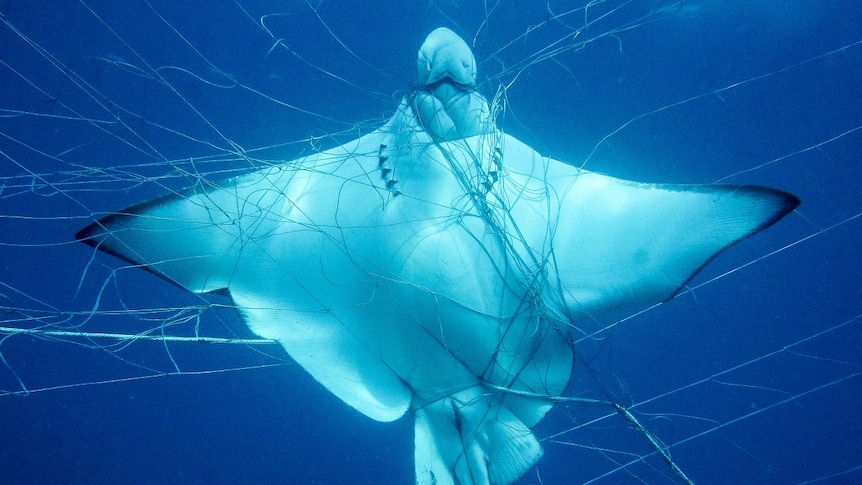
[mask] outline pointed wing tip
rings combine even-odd
[[[102,238],[98,237],[105,234],[100,220],[95,222],[91,223],[78,231],[74,236],[75,240],[97,249]]]
[[[768,228],[796,209],[801,203],[801,199],[795,195],[785,191],[768,187],[753,185],[743,185],[741,186],[725,186],[735,191],[743,191],[760,200],[771,199],[771,216],[764,218],[760,224],[756,226],[748,233],[717,251],[707,259],[672,293],[664,301],[670,301],[686,288],[687,284],[706,266],[718,256],[730,247],[736,244],[741,240]]]
[[[122,213],[114,213],[97,220],[91,223],[78,231],[75,235],[75,240],[85,244],[90,247],[115,257],[119,259],[134,265],[140,265],[140,262],[135,260],[112,248],[108,241],[110,237],[111,227],[115,225],[117,220],[122,217]]]
[[[75,240],[83,243],[91,247],[101,250],[110,254],[114,254],[107,248],[103,244],[111,233],[111,227],[116,227],[121,219],[128,216],[128,211],[113,213],[96,220],[78,231],[75,235]]]
[[[103,242],[107,239],[113,228],[120,227],[124,219],[131,218],[145,213],[149,210],[178,198],[183,198],[196,188],[191,187],[185,190],[175,193],[170,193],[139,202],[118,211],[111,213],[96,220],[78,231],[74,236],[76,240],[95,248],[116,256],[117,255],[103,246]]]
[[[757,232],[770,226],[786,216],[797,208],[801,204],[801,200],[795,195],[782,190],[760,186],[742,186],[739,188],[774,199],[775,203],[775,210],[773,216],[767,219],[752,232]]]

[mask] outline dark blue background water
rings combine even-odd
[[[513,1],[485,6],[483,2],[321,2],[316,11],[306,2],[4,2],[0,30],[0,177],[0,277],[4,326],[69,321],[91,331],[136,332],[157,326],[175,311],[153,313],[151,322],[125,315],[125,309],[188,307],[202,302],[140,270],[124,270],[109,278],[123,264],[73,241],[74,233],[98,215],[195,182],[197,174],[248,169],[249,160],[186,163],[187,177],[163,162],[218,155],[239,145],[254,157],[289,159],[367,132],[392,113],[401,95],[412,87],[416,49],[433,27],[448,26],[473,43],[485,96],[510,83],[502,128],[547,154],[589,169],[635,180],[705,184],[768,163],[724,181],[778,186],[802,197],[803,205],[783,222],[723,255],[695,281],[696,285],[862,212],[859,166],[862,139],[862,6],[850,0],[829,2],[606,2],[556,18],[580,4]],[[857,218],[602,333],[603,339],[578,342],[578,354],[595,369],[595,378],[580,364],[568,394],[598,397],[604,392],[628,406],[671,448],[675,461],[698,483],[795,483],[852,471],[817,483],[855,483],[862,480],[862,388],[860,256],[861,219]],[[410,483],[413,479],[412,422],[375,423],[339,402],[276,348],[249,349],[198,344],[136,343],[124,349],[15,336],[0,344],[0,483]],[[547,453],[523,483],[637,482],[672,483],[667,466],[654,456],[603,478],[603,473],[650,451],[644,440],[618,417],[580,426],[607,410],[562,405],[536,429]],[[203,311],[202,333],[248,335],[231,310]],[[126,378],[131,381],[38,391],[23,397],[12,392]],[[621,313],[579,327],[591,332],[629,314]],[[101,291],[99,310],[120,310],[86,319]],[[137,379],[177,370],[206,373]],[[193,334],[193,323],[169,329],[176,334]],[[248,371],[208,372],[257,365],[272,366]]]

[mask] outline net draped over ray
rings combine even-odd
[[[414,417],[417,483],[508,484],[522,476],[541,456],[541,445],[530,431],[544,416],[569,382],[574,353],[568,326],[603,311],[670,299],[703,265],[728,246],[782,218],[800,203],[793,195],[760,187],[638,184],[591,173],[541,155],[495,127],[492,108],[475,90],[475,60],[467,44],[449,29],[433,30],[419,50],[417,65],[420,89],[404,98],[395,115],[381,129],[333,149],[209,186],[200,186],[136,205],[84,228],[76,237],[197,293],[227,291],[254,334],[274,340],[333,394],[372,419],[391,422],[409,411]]]
[[[776,8],[704,2],[475,3],[363,4],[346,19],[341,2],[233,2],[229,4],[77,1],[42,3],[10,1],[0,14],[0,364],[0,397],[4,411],[3,476],[30,476],[35,481],[86,481],[111,475],[173,482],[179,474],[208,480],[403,483],[419,480],[504,481],[543,453],[518,483],[615,483],[626,478],[651,483],[722,480],[730,472],[738,482],[813,482],[862,474],[854,429],[860,376],[858,245],[862,206],[854,183],[862,130],[857,92],[862,41],[851,2]],[[747,203],[782,197],[769,189],[718,187],[722,182],[783,187],[805,201],[786,221],[734,247],[686,281],[746,215]],[[496,423],[474,418],[484,409],[510,420],[519,437],[492,439]],[[125,262],[75,241],[74,233],[95,221],[89,239]],[[417,53],[424,36],[439,25],[451,26],[474,50],[438,31]],[[714,182],[711,186],[630,184],[598,173],[651,182]],[[667,281],[638,279],[665,272]],[[714,237],[714,248],[696,245]]]

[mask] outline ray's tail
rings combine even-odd
[[[415,460],[417,485],[468,485],[509,484],[519,479],[542,456],[543,450],[528,426],[506,405],[508,401],[504,400],[499,393],[490,392],[482,386],[475,386],[432,402],[413,410],[415,425]]]

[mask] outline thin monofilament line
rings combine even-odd
[[[36,328],[30,329],[26,328],[0,327],[0,334],[15,335],[28,335],[50,337],[64,337],[94,339],[106,339],[126,341],[134,341],[139,340],[150,341],[218,344],[253,345],[269,345],[278,344],[274,340],[259,338],[248,339],[244,338],[231,338],[196,336],[157,335],[90,332],[42,329]]]

